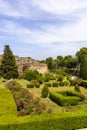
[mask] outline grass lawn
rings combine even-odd
[[[11,93],[8,89],[4,88],[0,88],[0,116],[4,116],[17,114],[16,105],[14,102],[13,97]]]

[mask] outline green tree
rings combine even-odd
[[[18,77],[18,69],[16,65],[15,58],[9,46],[10,45],[5,45],[4,49],[4,53],[2,59],[0,67],[0,74],[3,78],[7,79],[16,78]]]
[[[25,74],[25,79],[27,79],[29,81],[37,79],[37,77],[39,74],[39,72],[35,70],[27,70],[23,73]]]
[[[53,59],[54,58],[50,57],[46,59],[46,62],[49,70],[52,70],[53,68],[52,61],[53,63]]]
[[[84,79],[85,80],[87,80],[87,48],[81,48],[80,51],[77,52],[76,55],[78,58],[78,62],[80,66],[80,77]]]

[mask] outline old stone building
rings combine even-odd
[[[37,61],[29,57],[23,57],[15,56],[16,64],[17,64],[19,73],[22,73],[27,69],[37,70],[38,72],[44,74],[42,73],[47,73],[48,72],[47,65],[42,63],[40,63]],[[0,55],[0,62],[1,64],[2,55]]]

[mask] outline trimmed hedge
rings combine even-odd
[[[32,88],[37,87],[35,88],[40,88],[40,84],[38,83],[31,83],[27,85],[27,88]]]
[[[63,91],[59,92],[57,91],[55,92],[50,92],[50,94],[49,98],[58,104],[58,105],[63,106],[73,105],[77,105],[79,101],[84,100],[85,97],[83,97],[85,96],[80,93],[72,91]]]
[[[59,86],[58,82],[53,82],[52,85],[52,87],[58,87]]]
[[[58,130],[73,130],[82,128],[86,128],[87,126],[87,112],[85,111],[86,112],[81,111],[77,111],[75,112],[59,113],[52,114],[48,114],[36,116],[31,117],[33,116],[19,117],[9,117],[8,120],[4,117],[3,116],[2,121],[3,122],[2,124],[0,120],[0,130],[55,130],[53,129]]]
[[[51,87],[51,83],[50,82],[46,82],[48,83],[45,83],[45,86]]]

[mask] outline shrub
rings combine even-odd
[[[0,120],[5,122],[0,123],[0,130],[9,130],[7,129],[12,130],[74,130],[83,128],[87,128],[87,113],[86,111],[84,112],[80,110],[81,111],[62,113],[45,114],[40,116],[29,116],[14,118],[12,115],[11,118],[7,117],[9,118],[5,118]]]
[[[58,75],[58,81],[63,81],[63,76],[62,75]]]
[[[71,96],[73,97],[68,96],[64,96],[60,93],[54,92],[50,92],[50,96],[49,96],[51,100],[52,100],[56,103],[61,106],[75,105],[79,104],[78,103],[79,100],[80,102],[80,98],[78,97]]]
[[[44,76],[44,82],[50,82],[48,81],[52,78],[51,77],[50,73],[46,74]]]
[[[85,97],[83,97],[85,96],[80,93],[73,91],[62,91],[60,92],[56,91],[54,92],[50,92],[50,94],[49,98],[58,104],[62,106],[73,105],[77,105],[79,101],[84,100]]]
[[[64,86],[64,82],[62,81],[60,82],[59,83],[60,86]]]
[[[27,88],[34,88],[34,84],[30,84],[32,83],[28,84],[27,83]]]
[[[43,98],[46,98],[48,96],[49,92],[48,86],[44,86],[41,93]]]
[[[83,80],[82,82],[82,86],[86,88],[87,88],[87,80]]]
[[[75,80],[70,80],[70,86],[74,86],[75,84]]]
[[[82,94],[78,92],[74,91],[68,91],[70,90],[66,91],[66,94],[69,96],[76,96],[80,98],[80,100],[84,100],[85,98],[86,97]]]
[[[65,81],[63,81],[64,86],[70,86],[70,82],[67,80]]]
[[[76,80],[75,78],[75,84],[78,84],[80,87],[82,84],[82,79],[81,78],[77,78]]]
[[[78,84],[76,84],[74,88],[75,91],[80,92],[80,88]]]
[[[45,83],[45,86],[51,87],[51,83],[50,82],[46,82],[48,83]]]
[[[58,82],[53,82],[52,85],[52,87],[58,87],[59,83],[58,85]]]
[[[36,88],[40,88],[40,83],[35,83],[37,84],[33,84]]]
[[[15,103],[16,103],[17,107],[18,115],[21,116],[27,115],[30,114],[39,114],[45,111],[45,105],[40,102],[40,100],[33,99],[33,96],[28,90],[21,87],[20,88],[20,83],[19,85],[16,81],[12,80],[14,81],[9,81],[6,85],[6,87],[10,89],[13,95]]]

